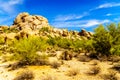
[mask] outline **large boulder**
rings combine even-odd
[[[94,35],[90,32],[85,31],[87,30],[82,29],[81,32],[78,33],[78,35],[83,36],[87,38],[91,38],[92,35]]]
[[[20,13],[15,19],[13,25],[9,28],[14,28],[19,30],[28,29],[34,30],[38,30],[44,27],[48,27],[49,25],[48,20],[42,16],[34,15],[29,15],[29,13],[23,12],[24,13]]]

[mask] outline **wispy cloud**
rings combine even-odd
[[[15,17],[15,16],[18,12],[18,9],[17,11],[16,6],[23,3],[23,0],[0,0],[0,17],[3,19],[0,19],[0,24],[4,25],[5,23],[6,25],[9,24],[10,25]]]
[[[109,16],[114,15],[110,13],[109,13],[104,16]]]
[[[0,10],[1,13],[7,13],[5,12],[10,13],[12,13],[16,11],[15,9],[15,5],[21,4],[23,1],[24,0],[10,0],[4,1],[6,0],[1,0],[0,3],[0,8],[1,12]]]
[[[102,4],[97,7],[96,8],[96,9],[105,8],[115,7],[120,6],[120,3],[116,3],[112,2],[113,3],[108,3]]]
[[[90,20],[86,21],[86,23],[80,26],[86,27],[84,28],[88,27],[92,27],[97,25],[107,23],[111,21],[109,20],[105,19],[107,20]]]
[[[83,17],[88,15],[88,13],[86,11],[85,13],[78,15],[74,14],[64,15],[57,15],[59,16],[55,17],[55,21],[63,21],[74,20],[83,18]]]
[[[92,19],[90,20],[86,20],[72,21],[66,21],[68,22],[64,21],[58,22],[60,21],[56,22],[53,22],[52,25],[59,28],[74,27],[72,28],[76,27],[85,28],[92,27],[96,26],[100,24],[109,23],[111,21],[106,19],[104,20],[100,20]]]
[[[90,11],[96,10],[99,9],[108,8],[115,7],[119,7],[120,5],[120,3],[110,2],[112,3],[105,3],[98,6],[89,10]]]

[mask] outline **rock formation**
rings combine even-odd
[[[83,36],[89,38],[94,34],[91,32],[87,32],[86,30],[82,29],[81,32],[78,33],[78,35]]]
[[[41,16],[33,15],[29,15],[28,13],[24,12],[22,13],[20,13],[15,19],[13,25],[9,28],[15,28],[19,30],[28,29],[35,30],[39,29],[43,27],[48,27],[49,26],[48,21],[47,19]]]
[[[81,32],[73,31],[69,31],[66,29],[59,29],[50,27],[50,26],[47,19],[44,17],[36,15],[30,15],[29,13],[26,12],[20,13],[15,19],[13,23],[14,24],[9,27],[10,26],[0,26],[0,34],[4,35],[5,41],[6,43],[7,39],[14,39],[14,38],[18,40],[21,38],[26,37],[33,35],[41,36],[45,36],[48,37],[46,36],[57,37],[62,37],[74,40],[77,39],[81,40],[81,35],[86,41],[86,39],[90,39],[90,38],[93,34],[90,32],[88,32],[83,29],[82,28]],[[9,36],[10,34],[11,36],[11,37]]]

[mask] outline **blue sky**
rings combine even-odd
[[[104,24],[106,25],[110,23],[110,22],[114,22],[118,23],[120,20],[120,0],[0,0],[0,25],[10,25],[12,24],[15,17],[21,12],[27,12],[32,15],[37,14],[37,15],[41,15],[47,18],[49,22],[49,24],[55,27],[60,28],[66,28],[70,30],[79,30],[83,28],[89,31],[93,31],[95,27],[96,27],[100,24]]]

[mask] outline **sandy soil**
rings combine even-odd
[[[92,60],[89,62],[81,62],[77,60],[74,58],[71,60],[67,61],[63,61],[63,64],[57,69],[55,69],[50,66],[27,66],[24,68],[20,68],[15,70],[9,71],[8,68],[4,68],[12,62],[0,62],[0,80],[12,80],[21,72],[27,70],[33,71],[35,77],[34,80],[47,80],[45,79],[46,77],[50,79],[46,79],[49,80],[104,80],[99,76],[103,74],[107,74],[110,72],[108,72],[113,65],[112,66],[111,62],[105,61],[107,62],[103,62],[97,61],[97,64],[98,62],[97,66],[99,66],[101,70],[99,74],[95,75],[88,75],[87,72],[89,72],[90,68],[94,67],[95,65],[93,65],[96,60]],[[76,69],[80,72],[77,75],[73,76],[69,76],[67,75],[69,70],[71,70],[72,69]],[[120,77],[120,73],[117,72],[116,76]],[[120,80],[120,78],[118,79]]]

